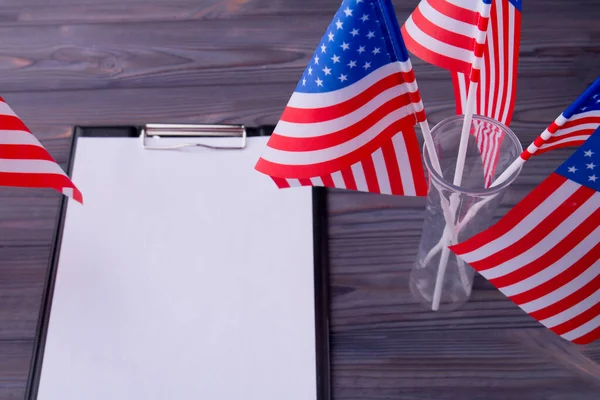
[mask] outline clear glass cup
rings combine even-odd
[[[463,115],[446,118],[435,126],[431,131],[442,170],[442,176],[435,171],[425,146],[423,155],[429,179],[429,189],[422,233],[416,261],[410,275],[410,287],[414,297],[427,308],[434,311],[451,311],[462,307],[468,300],[471,294],[475,271],[456,256],[447,246],[463,241],[489,227],[493,220],[496,209],[501,202],[505,190],[519,175],[520,169],[503,183],[494,187],[490,187],[492,183],[522,152],[522,147],[517,137],[509,128],[497,121],[480,115],[473,115],[463,177],[460,187],[453,185],[453,181],[463,121]]]

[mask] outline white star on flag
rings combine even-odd
[[[568,170],[570,173],[575,173],[577,170],[578,169],[574,166],[571,167],[569,167]]]
[[[586,164],[587,169],[594,169],[596,165],[593,162],[589,164]]]
[[[256,169],[272,177],[278,187],[307,186],[343,187],[348,190],[358,190],[406,196],[424,196],[427,191],[414,124],[424,121],[425,115],[412,74],[412,67],[398,28],[387,24],[395,23],[396,15],[389,0],[378,2],[373,1],[343,0],[320,40],[313,48],[312,58],[307,58],[312,69],[307,65],[274,132]]]
[[[595,153],[591,150],[588,150],[584,152],[584,156],[587,157],[593,157],[591,156]]]

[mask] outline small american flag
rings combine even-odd
[[[516,89],[519,55],[522,0],[494,0],[491,7],[490,18],[487,33],[487,42],[484,48],[483,57],[483,66],[477,92],[475,113],[496,119],[509,127],[512,118],[516,95]],[[468,75],[461,72],[452,72],[452,76],[454,85],[457,114],[462,114],[466,106],[469,83]],[[472,8],[476,7],[476,0],[471,0]]]
[[[418,142],[414,128],[416,122],[424,120],[424,111],[410,62],[390,0],[344,0],[315,51],[284,111],[256,166],[257,170],[272,177],[280,188],[295,186],[324,186],[387,194],[424,196],[427,191]]]
[[[557,334],[574,343],[585,344],[600,339],[600,128],[578,148],[573,155],[492,227],[459,244],[449,247],[460,257],[467,262],[526,312]]]
[[[521,156],[525,160],[534,154],[541,154],[551,150],[564,147],[581,145],[596,129],[600,124],[600,78],[597,78],[537,139],[534,143],[525,150]]]
[[[477,35],[478,23],[483,25],[487,24],[487,19],[481,19],[477,10],[480,2],[487,3],[492,0],[422,0],[406,21],[402,28],[402,34],[411,53],[429,63],[448,70],[467,74],[471,72],[475,47],[474,41]]]
[[[4,100],[0,97],[0,186],[43,188],[52,188],[74,199],[79,202],[83,202],[82,194],[75,186],[55,161],[17,115]]]

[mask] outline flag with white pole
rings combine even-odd
[[[487,34],[487,42],[484,48],[483,57],[483,66],[475,100],[475,113],[495,119],[509,127],[512,118],[516,96],[516,89],[520,44],[522,0],[493,0],[491,8]],[[466,108],[469,83],[468,75],[462,72],[452,72],[457,114],[463,114],[463,110]]]
[[[552,150],[564,147],[580,145],[586,141],[593,132],[597,129],[600,124],[600,76],[559,116],[555,120],[533,143],[529,145],[513,163],[494,181],[493,186],[500,184],[507,179],[517,170],[531,157],[536,154],[542,154]]]

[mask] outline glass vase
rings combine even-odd
[[[414,297],[427,308],[433,311],[450,311],[458,309],[467,302],[471,294],[475,271],[448,249],[448,245],[461,242],[489,227],[506,189],[518,176],[520,169],[502,184],[492,187],[492,182],[522,153],[522,147],[516,136],[509,128],[497,121],[480,115],[473,115],[462,180],[460,187],[453,184],[463,120],[463,115],[448,118],[440,122],[431,131],[441,169],[441,175],[435,170],[425,146],[423,154],[429,180],[429,187],[423,228],[416,261],[411,272],[410,287]]]

